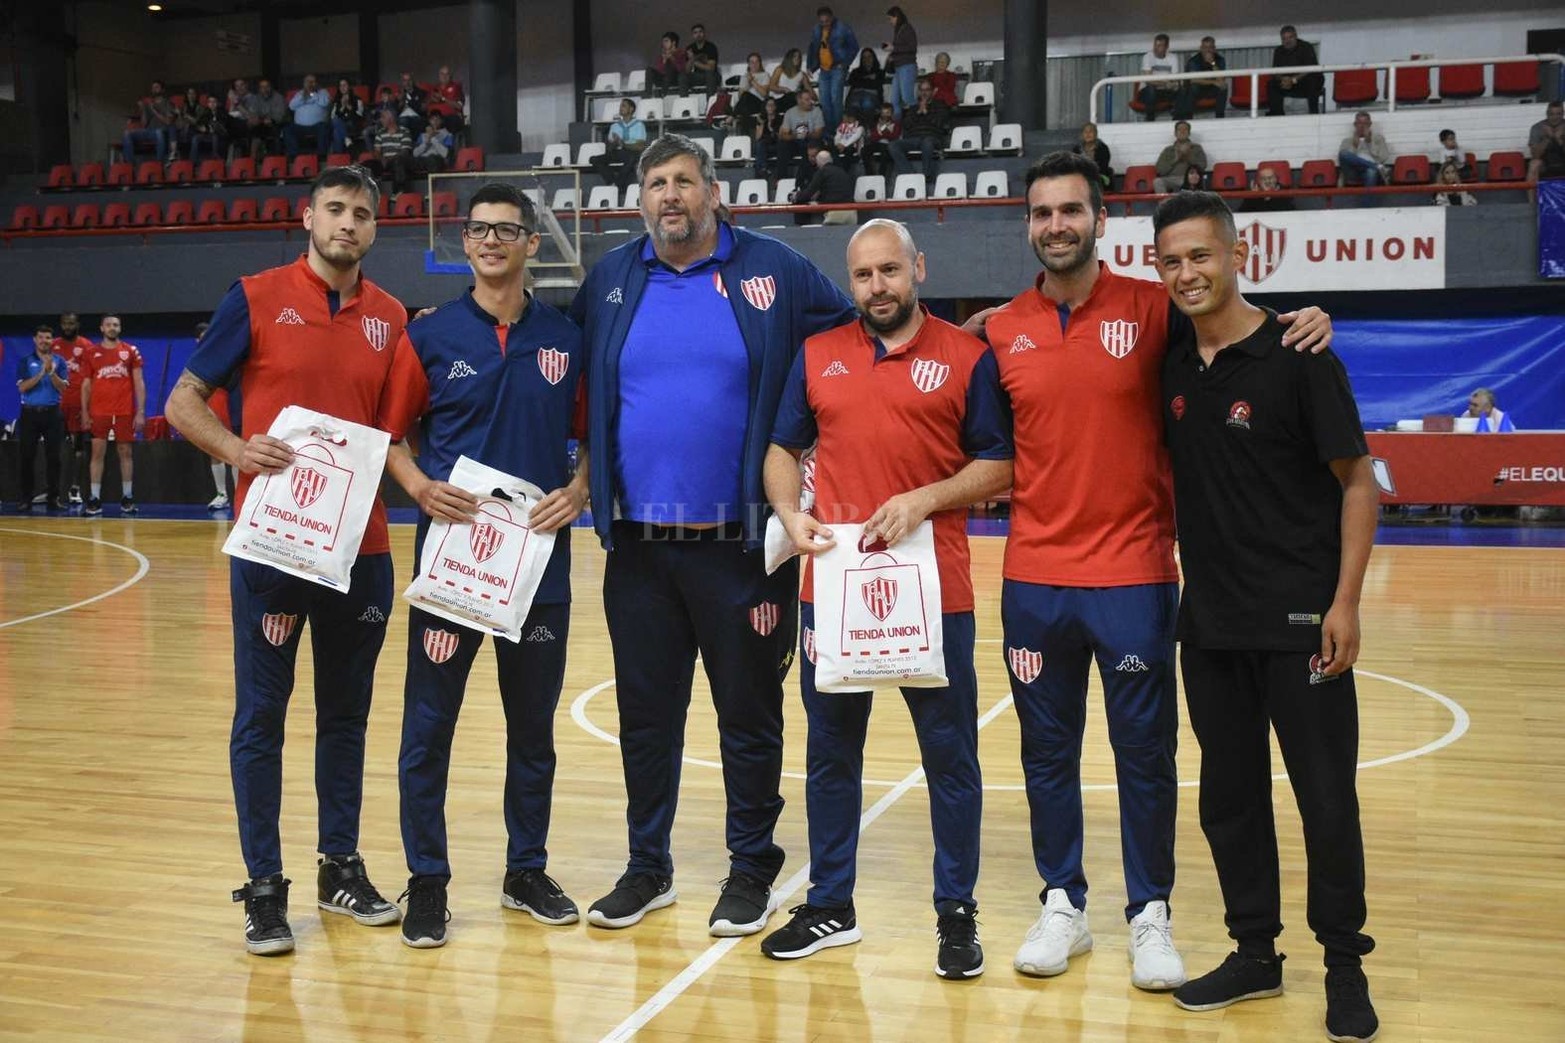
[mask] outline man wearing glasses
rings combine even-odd
[[[393,439],[386,469],[422,509],[414,544],[415,571],[432,518],[459,524],[472,522],[478,503],[472,494],[446,481],[461,455],[553,491],[533,509],[529,524],[538,532],[557,531],[554,549],[518,643],[495,640],[499,687],[507,722],[504,814],[509,841],[501,903],[548,925],[576,922],[578,908],[545,871],[554,772],[553,719],[563,684],[570,595],[569,527],[587,504],[587,454],[584,446],[572,475],[566,441],[579,433],[583,355],[579,330],[565,315],[531,298],[523,287],[526,263],[539,249],[534,206],[515,186],[490,182],[475,192],[462,230],[464,251],[476,281],[460,298],[413,322],[404,335],[412,350],[398,354],[410,364],[392,383],[397,400],[387,413]],[[449,872],[444,809],[453,735],[469,674],[484,635],[413,608],[410,615],[399,775],[402,831],[410,878],[401,938],[410,947],[431,948],[445,945]],[[417,458],[404,437],[416,425]]]

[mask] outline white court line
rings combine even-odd
[[[73,610],[114,596],[140,581],[150,570],[149,560],[136,550],[117,543],[97,538],[12,528],[0,528],[0,532],[31,536],[72,540],[105,546],[120,550],[134,557],[139,563],[137,571],[132,577],[111,589],[78,602],[17,619],[0,622],[0,630]]]
[[[603,1038],[604,1043],[620,1043],[631,1038],[694,984],[724,956],[745,938],[729,937],[715,942],[668,983]],[[862,814],[860,821],[860,834],[923,780],[924,772],[921,767],[911,772]],[[775,890],[773,900],[779,910],[787,905],[789,900],[809,879],[810,863],[806,863]],[[1011,706],[1012,697],[1008,694],[978,719],[977,726],[980,730]],[[613,684],[613,679],[588,691],[593,694]],[[572,704],[573,718],[578,704],[585,702],[582,696]]]

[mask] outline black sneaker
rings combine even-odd
[[[948,900],[936,903],[937,921],[936,930],[938,947],[935,971],[938,976],[948,979],[964,979],[977,977],[983,973],[984,961],[977,931],[976,908],[962,902]]]
[[[1281,966],[1285,957],[1280,954],[1270,959],[1250,958],[1233,951],[1219,967],[1176,988],[1172,993],[1175,1003],[1186,1010],[1203,1011],[1218,1009],[1246,1000],[1274,997],[1283,993]]]
[[[266,877],[253,879],[232,893],[233,902],[244,902],[245,920],[245,944],[249,953],[257,955],[276,955],[294,950],[294,939],[287,918],[287,898],[290,881],[278,873]]]
[[[356,853],[346,855],[322,857],[319,861],[318,882],[318,905],[322,910],[350,915],[360,924],[375,926],[393,923],[399,920],[401,915],[398,907],[385,900],[370,881],[361,856]]]
[[[740,871],[734,871],[721,885],[721,893],[709,919],[709,934],[714,937],[731,937],[755,934],[763,929],[772,911],[770,886],[758,879]]]
[[[562,888],[540,867],[507,872],[504,881],[501,900],[503,907],[528,912],[536,921],[553,926],[573,924],[579,920],[578,906],[564,893]]]
[[[137,514],[139,510],[133,498],[129,496],[123,496],[120,503],[122,514],[131,515]]]
[[[1366,977],[1360,968],[1329,968],[1324,978],[1327,1004],[1326,1025],[1328,1039],[1342,1043],[1367,1043],[1377,1037],[1379,1025],[1378,1018],[1370,999]]]
[[[91,497],[87,499],[84,508],[84,515],[92,516],[101,515],[103,511],[100,497]]]
[[[443,878],[431,876],[411,876],[407,889],[398,899],[407,901],[407,909],[402,918],[401,935],[403,944],[415,948],[432,948],[444,946],[447,939],[446,925],[450,918],[447,902],[447,884]]]
[[[853,907],[837,908],[813,907],[802,903],[790,910],[791,919],[788,924],[768,935],[761,944],[761,950],[766,956],[776,959],[795,959],[809,956],[822,949],[856,943],[862,939],[862,934],[857,925]]]
[[[627,873],[617,881],[614,889],[589,907],[587,918],[589,924],[604,928],[617,929],[631,926],[639,922],[647,912],[666,907],[677,900],[677,892],[673,889],[671,877],[648,873]]]

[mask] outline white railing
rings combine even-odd
[[[1506,64],[1525,61],[1548,62],[1565,68],[1565,55],[1552,53],[1502,57],[1425,59],[1409,59],[1370,63],[1222,70],[1216,75],[1210,70],[1172,74],[1151,74],[1147,73],[1102,78],[1094,84],[1089,101],[1089,121],[1097,122],[1100,110],[1100,93],[1104,88],[1120,84],[1142,84],[1199,80],[1248,78],[1250,82],[1250,117],[1260,116],[1260,81],[1262,77],[1316,73],[1373,70],[1386,70],[1387,74],[1384,95],[1388,102],[1388,112],[1396,109],[1396,73],[1399,68],[1404,69]],[[1547,93],[1545,84],[1540,82],[1540,93]]]

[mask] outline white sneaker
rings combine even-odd
[[[1086,912],[1073,906],[1064,890],[1056,888],[1047,890],[1041,916],[1029,930],[1014,960],[1015,969],[1025,974],[1042,977],[1058,975],[1067,969],[1069,958],[1091,951],[1093,945]]]
[[[227,508],[230,502],[229,497],[225,494],[219,492],[207,505],[207,510],[219,510]]]
[[[1152,901],[1145,906],[1142,912],[1130,921],[1130,941],[1128,954],[1133,966],[1131,982],[1135,987],[1149,991],[1165,991],[1174,989],[1185,983],[1187,978],[1183,962],[1173,943],[1167,904],[1162,901]]]

